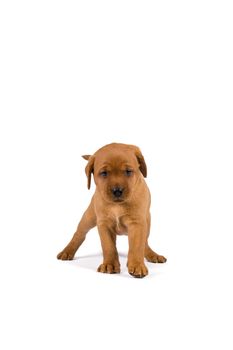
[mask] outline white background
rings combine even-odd
[[[1,291],[0,308],[1,328],[0,347],[5,350],[12,349],[136,349],[232,349],[232,268],[233,198],[232,132],[233,60],[232,38],[233,28],[231,1],[48,1],[2,1],[0,5],[0,153],[0,201]],[[148,166],[148,182],[152,195],[152,227],[150,241],[153,248],[169,259],[165,265],[148,264],[150,275],[142,280],[134,279],[126,271],[127,238],[120,236],[118,244],[122,268],[121,275],[106,275],[95,272],[101,261],[101,250],[97,230],[91,231],[73,262],[56,261],[56,255],[69,241],[94,189],[87,191],[84,170],[86,162],[79,156],[93,152],[103,145],[113,141],[136,144],[142,149]]]

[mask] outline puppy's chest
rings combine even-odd
[[[126,234],[125,235],[127,234],[126,229],[122,224],[120,220],[120,218],[116,218],[115,225],[115,230],[118,235],[122,235]]]
[[[123,220],[124,214],[122,213],[118,210],[112,210],[111,213],[111,219],[112,227],[113,227],[115,231],[118,235],[127,234],[126,229],[126,228],[123,223]]]

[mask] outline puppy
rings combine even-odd
[[[107,273],[120,273],[120,264],[116,244],[116,235],[127,234],[129,243],[128,260],[127,265],[129,274],[140,279],[148,274],[148,270],[144,262],[144,257],[148,262],[158,263],[162,263],[166,262],[166,258],[154,252],[148,245],[148,240],[150,229],[150,193],[148,188],[144,179],[147,175],[147,167],[143,156],[139,148],[135,146],[117,143],[112,143],[101,148],[93,156],[87,155],[82,157],[88,161],[85,171],[87,176],[87,186],[90,190],[92,173],[96,185],[96,189],[89,206],[83,215],[75,233],[69,244],[58,254],[57,258],[63,260],[72,260],[77,250],[83,242],[89,230],[97,226],[101,242],[103,253],[103,262],[98,268],[98,272]]]

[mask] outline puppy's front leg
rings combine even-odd
[[[112,274],[113,273],[120,273],[120,266],[118,254],[116,247],[116,233],[110,230],[106,224],[106,223],[102,222],[97,225],[102,247],[103,253],[103,263],[98,267],[97,271],[99,272]]]
[[[128,268],[128,272],[133,276],[137,278],[141,278],[146,276],[148,274],[148,270],[144,262],[145,248],[145,244],[147,237],[147,226],[145,222],[145,224],[140,222],[133,222],[128,224],[128,237],[129,243],[128,262],[127,264]]]

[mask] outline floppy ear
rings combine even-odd
[[[146,179],[147,175],[147,166],[144,158],[142,154],[140,152],[140,155],[136,155],[139,163],[139,168],[141,172]]]
[[[87,186],[89,190],[91,186],[91,174],[94,173],[94,160],[95,160],[94,156],[84,156],[82,157],[87,157],[89,158],[85,158],[83,159],[88,159],[88,163],[85,169],[85,170],[87,177]]]
[[[144,158],[142,154],[140,149],[138,147],[134,146],[136,158],[137,158],[139,164],[139,168],[141,172],[146,179],[147,176],[147,166]]]
[[[90,155],[82,155],[82,159],[83,158],[86,160],[90,160],[88,159],[92,156]]]

